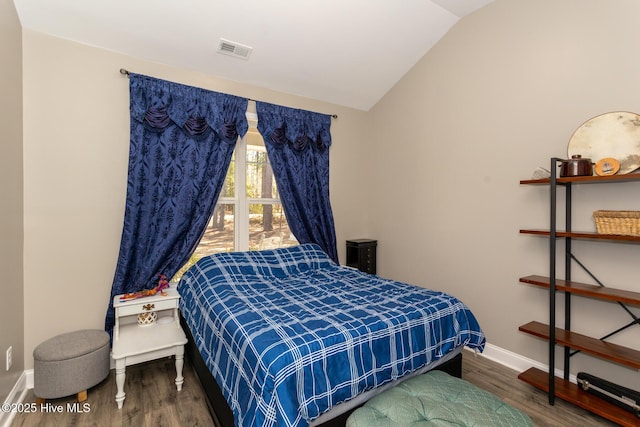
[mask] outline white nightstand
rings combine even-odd
[[[184,346],[187,340],[179,322],[178,307],[179,295],[174,285],[165,290],[166,296],[157,295],[121,302],[120,295],[114,297],[113,304],[115,311],[115,324],[113,334],[112,356],[115,362],[117,393],[115,399],[120,410],[125,399],[124,387],[126,366],[164,357],[175,356],[175,363],[177,376],[175,382],[178,392],[182,389],[183,379],[182,373],[184,362]],[[157,312],[158,317],[154,324],[148,325],[138,325],[138,314],[150,311]]]

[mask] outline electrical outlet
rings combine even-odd
[[[10,346],[6,351],[6,371],[9,371],[12,365],[12,346]]]

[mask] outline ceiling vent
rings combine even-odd
[[[247,60],[251,53],[253,48],[238,43],[223,39],[220,39],[218,46],[218,53],[219,53],[239,58]]]

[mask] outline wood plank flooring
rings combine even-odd
[[[39,410],[34,413],[19,413],[13,420],[12,427],[38,427],[109,426],[113,427],[130,426],[166,427],[181,426],[190,427],[214,425],[208,410],[204,393],[187,361],[184,370],[185,381],[182,392],[177,392],[174,384],[175,370],[172,358],[128,367],[125,387],[126,397],[123,408],[119,411],[115,402],[116,387],[113,369],[107,379],[89,391],[85,407],[79,404],[79,409],[89,409],[84,412],[67,411],[67,404],[74,404],[74,399],[68,398],[49,401],[55,407],[62,405],[62,413],[49,413]],[[468,351],[463,351],[463,378],[472,383],[501,397],[504,401],[528,414],[536,426],[571,427],[614,426],[610,422],[568,403],[558,400],[554,406],[547,405],[547,395],[517,379],[517,372]],[[25,403],[35,402],[35,397],[31,389],[26,396]]]
[[[122,410],[118,409],[115,400],[116,389],[115,378],[115,371],[111,370],[110,374],[103,382],[88,390],[88,400],[83,403],[89,404],[89,411],[82,413],[67,412],[67,404],[74,404],[74,397],[46,401],[54,406],[63,405],[62,413],[53,413],[39,410],[35,413],[16,414],[11,427],[70,427],[74,426],[83,427],[133,427],[214,426],[208,409],[204,393],[190,365],[186,360],[183,372],[185,379],[182,390],[177,392],[175,384],[176,371],[173,357],[127,367],[125,385],[126,398]],[[25,399],[25,403],[35,402],[34,391],[30,389]]]
[[[535,426],[574,427],[616,426],[616,424],[576,406],[556,398],[554,406],[549,405],[547,394],[517,379],[518,372],[505,367],[480,355],[476,355],[470,351],[463,351],[463,379],[498,396],[508,404],[528,414],[532,420]]]

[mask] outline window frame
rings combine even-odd
[[[246,251],[250,250],[250,225],[249,227],[250,213],[249,206],[252,204],[269,204],[273,205],[282,204],[281,198],[251,198],[247,197],[246,174],[246,169],[247,163],[246,159],[248,146],[247,141],[247,133],[241,138],[239,138],[234,149],[234,197],[219,197],[216,205],[221,204],[234,205],[234,251]],[[257,125],[258,121],[256,113],[247,113],[247,120],[249,125],[249,129],[257,131]],[[266,145],[263,149],[266,154]],[[240,194],[242,191],[242,198]]]

